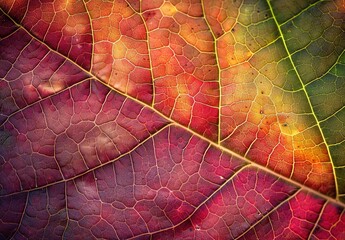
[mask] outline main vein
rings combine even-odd
[[[27,34],[40,43],[48,48],[52,52],[66,59],[72,63],[82,71],[86,72],[88,74],[93,78],[107,87],[139,104],[140,104],[148,108],[163,118],[177,126],[183,129],[205,141],[226,153],[244,161],[261,170],[269,173],[283,180],[300,188],[310,192],[317,196],[321,197],[342,207],[345,208],[345,204],[327,195],[317,191],[294,180],[279,174],[270,169],[251,161],[243,156],[214,142],[202,135],[198,133],[179,123],[174,121],[157,110],[150,105],[135,98],[117,89],[106,83],[99,78],[90,71],[83,68],[83,67],[76,63],[68,57],[62,54],[56,50],[50,47],[49,45],[38,38],[21,25],[19,24],[5,12],[0,7],[0,11],[4,14],[17,26],[24,30]],[[277,22],[275,18],[275,20],[281,34],[281,31]],[[287,46],[283,40],[285,48]],[[289,56],[292,63],[291,55]],[[309,104],[310,104],[309,98],[308,100]],[[272,6],[269,4],[270,8]],[[301,80],[299,76],[300,82]]]

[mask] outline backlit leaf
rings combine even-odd
[[[345,239],[345,99],[345,0],[305,0],[301,1],[265,0],[126,0],[107,1],[99,0],[40,0],[1,0],[0,8],[0,239]]]

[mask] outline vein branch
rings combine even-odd
[[[50,51],[74,63],[76,67],[88,74],[93,78],[113,91],[122,95],[141,105],[146,107],[169,122],[177,126],[207,142],[213,146],[232,156],[242,160],[261,170],[269,173],[287,182],[314,194],[315,195],[325,199],[338,205],[345,208],[345,203],[339,201],[327,195],[317,191],[294,180],[279,174],[270,169],[251,161],[245,157],[214,142],[200,134],[179,123],[174,121],[150,105],[135,98],[121,91],[106,83],[96,76],[90,71],[84,68],[66,56],[54,49],[34,35],[28,31],[28,30],[18,23],[5,12],[0,7],[0,11],[7,16],[8,16],[15,25],[23,29],[29,36],[38,41],[43,45],[47,47]],[[61,182],[66,182],[66,180],[64,180],[53,183],[43,186],[46,187]],[[276,19],[274,18],[280,32],[282,34],[278,23]],[[164,127],[157,132],[159,132],[172,124],[169,124]],[[289,57],[295,69],[296,69],[294,64],[290,55]],[[118,158],[114,159],[114,161],[122,157],[124,155],[120,155]],[[136,148],[146,141],[142,141],[139,145],[134,148]],[[286,44],[283,40],[286,49],[289,54]],[[272,7],[268,1],[271,10],[273,14]],[[307,93],[303,84],[303,89],[307,95]],[[28,192],[37,189],[37,188],[26,191]],[[87,171],[90,172],[96,169],[91,169]],[[316,121],[320,129],[320,125],[318,121]],[[149,136],[150,139],[156,133]],[[297,74],[299,76],[299,80],[302,82],[301,77]],[[308,97],[308,101],[311,107],[310,101]],[[81,175],[77,175],[73,179],[78,177]],[[323,133],[321,131],[323,139],[324,139]],[[336,189],[338,194],[338,188]],[[7,196],[15,193],[6,195]],[[328,145],[326,144],[328,150]],[[102,166],[96,167],[98,168]],[[38,187],[41,189],[42,187]]]
[[[308,103],[309,106],[311,110],[317,126],[320,131],[320,133],[322,137],[323,142],[324,142],[327,149],[330,160],[331,165],[332,163],[333,176],[336,176],[335,168],[330,151],[329,146],[327,142],[319,122],[315,113],[314,110],[313,106],[311,102],[310,97],[306,89],[306,87],[296,66],[292,58],[292,56],[289,50],[286,42],[285,37],[282,31],[281,26],[278,22],[277,18],[275,17],[275,13],[271,4],[271,0],[266,0],[273,17],[275,23],[278,29],[280,35],[286,52],[295,72],[297,77],[301,84],[303,90],[306,96]],[[338,188],[338,184],[336,180],[334,180],[335,184],[337,199],[338,197],[339,190]]]

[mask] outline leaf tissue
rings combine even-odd
[[[0,239],[291,239],[345,239],[345,0],[97,0],[0,0]]]

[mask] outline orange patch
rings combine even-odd
[[[144,23],[141,17],[138,13],[134,12],[132,8],[124,2],[104,3],[98,0],[91,0],[86,5],[90,14],[93,28],[94,44],[94,52],[92,72],[104,81],[119,90],[149,104],[152,102],[152,79],[150,67],[150,59],[148,53],[148,48],[146,30]],[[138,84],[138,71],[145,76],[139,80],[140,84]],[[106,44],[107,51],[103,51]],[[106,62],[103,60],[109,60]]]

